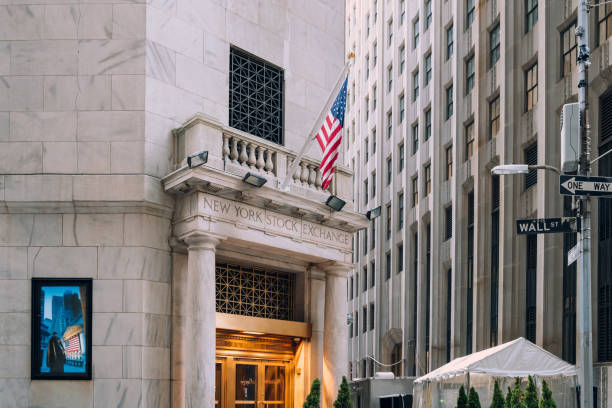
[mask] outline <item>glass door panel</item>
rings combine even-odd
[[[260,408],[256,406],[258,385],[257,378],[258,366],[255,364],[236,364],[235,373],[235,406],[238,408]]]
[[[269,365],[265,365],[264,400],[264,407],[269,408],[285,408],[285,386],[286,382],[285,373],[285,366]]]
[[[222,388],[222,364],[220,363],[216,363],[215,370],[215,408],[218,408],[223,407],[222,394],[221,390]]]

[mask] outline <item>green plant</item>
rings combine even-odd
[[[494,384],[494,388],[492,401],[490,407],[491,408],[504,408],[505,404],[504,397],[500,388],[498,380],[495,380]]]
[[[504,403],[504,408],[511,408],[511,405],[512,391],[510,387],[508,387]]]
[[[481,407],[478,394],[472,386],[469,391],[468,401],[467,406],[469,408],[481,408]]]
[[[462,385],[459,390],[459,394],[458,395],[456,408],[467,408],[468,404],[468,399],[464,389],[463,385]]]
[[[523,402],[526,408],[538,408],[538,393],[537,388],[533,379],[531,376],[528,376],[528,386],[526,387]]]
[[[304,403],[302,408],[320,408],[320,400],[321,384],[319,379],[315,378],[311,386],[311,390]]]
[[[350,397],[350,390],[345,376],[342,377],[342,382],[339,389],[337,398],[334,404],[334,408],[353,408],[353,406]]]
[[[543,379],[542,384],[542,397],[539,403],[539,408],[556,408],[556,404],[553,398],[552,397],[552,392],[548,387],[547,383]]]
[[[525,408],[523,401],[524,396],[523,395],[523,391],[521,387],[521,382],[519,377],[516,377],[512,391],[510,403],[510,408]]]

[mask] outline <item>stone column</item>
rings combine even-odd
[[[334,263],[321,266],[326,273],[325,294],[325,309],[323,363],[323,408],[332,408],[343,376],[348,376],[348,337],[347,314],[347,275],[354,265],[339,263]]]
[[[208,408],[214,406],[215,384],[215,364],[216,330],[215,251],[221,239],[215,236],[199,232],[195,232],[187,235],[184,239],[188,247],[186,318],[186,335],[189,346],[186,355],[187,361],[184,362],[185,370],[185,404],[187,408]]]
[[[309,308],[310,306],[310,321],[312,328],[312,332],[310,342],[311,357],[310,358],[310,369],[309,386],[315,378],[322,380],[323,376],[323,356],[324,341],[325,311],[325,281],[326,277],[324,272],[312,268],[309,273],[310,291]]]

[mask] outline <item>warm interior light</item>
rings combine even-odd
[[[262,332],[250,331],[242,331],[243,334],[257,335],[261,335],[266,334]]]
[[[242,178],[244,182],[255,187],[262,187],[267,181],[267,179],[265,178],[249,172]]]
[[[206,163],[207,163],[208,155],[208,151],[202,151],[197,153],[196,153],[189,156],[187,158],[188,167],[191,168],[197,167]]]
[[[329,207],[336,211],[340,211],[344,206],[346,204],[344,200],[341,199],[334,195],[330,195],[325,204]]]

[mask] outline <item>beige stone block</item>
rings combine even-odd
[[[123,214],[63,214],[63,245],[76,246],[123,245]]]
[[[170,351],[168,348],[152,347],[143,347],[142,352],[142,377],[146,379],[169,379],[170,355]]]
[[[28,250],[28,259],[30,275],[33,277],[64,277],[95,278],[97,275],[97,249],[92,247],[30,247]]]
[[[143,281],[143,312],[155,314],[168,315],[171,313],[171,285],[168,283],[164,283],[149,281]]]
[[[61,111],[74,110],[76,106],[77,86],[77,79],[73,76],[44,76],[44,106],[46,111]]]
[[[185,24],[182,20],[162,12],[154,8],[147,9],[147,37],[153,41],[179,53],[201,62],[203,61],[203,31],[197,26]]]
[[[227,62],[229,59],[229,52],[230,48],[228,42],[224,39],[220,38],[213,34],[205,33],[204,44],[205,48],[204,51],[204,64],[209,67],[218,71],[223,72],[227,70]]]
[[[171,395],[170,390],[170,380],[150,380],[146,379],[142,381],[142,391],[143,407],[171,407],[170,399]]]
[[[27,248],[23,247],[0,247],[0,279],[27,279]]]
[[[150,248],[138,247],[101,247],[99,250],[99,279],[143,279],[162,282],[169,282],[171,268],[169,252]],[[130,289],[138,285],[130,281],[126,281],[126,285],[130,285]],[[131,301],[125,300],[125,305],[132,304]],[[141,309],[134,310],[130,309],[128,311],[141,311]],[[135,293],[136,298],[140,297]],[[130,292],[126,288],[126,293]]]
[[[28,408],[28,396],[30,381],[30,379],[12,379],[0,379],[0,400],[5,408]]]
[[[76,102],[77,109],[82,110],[109,110],[111,107],[111,79],[109,75],[103,75],[99,76],[78,76],[78,86]]]
[[[10,120],[10,116],[9,112],[0,112],[0,142],[8,141],[9,139]]]
[[[170,316],[166,316],[153,314],[144,314],[143,337],[143,345],[154,347],[170,347],[171,343],[171,320]]]
[[[43,29],[44,11],[45,7],[41,5],[4,5],[0,7],[0,39],[5,40],[34,40],[43,38]]]
[[[77,39],[77,23],[82,17],[80,14],[78,5],[64,5],[50,4],[45,7],[44,20],[44,38],[49,39]]]
[[[168,118],[149,112],[145,112],[145,135],[146,141],[167,149],[173,149],[174,138],[171,131],[178,125],[175,122]]]
[[[43,172],[48,173],[65,173],[69,174],[77,172],[77,142],[45,142],[43,145]]]
[[[210,32],[219,37],[224,37],[226,34],[226,11],[225,6],[211,2],[204,2],[197,0],[177,0],[177,7],[176,14],[179,19],[189,22],[192,25],[203,28],[206,32]]]
[[[123,378],[142,378],[142,352],[143,346],[124,346],[123,358],[124,362],[123,373]]]
[[[7,201],[70,201],[72,198],[72,180],[71,176],[65,175],[15,175],[6,177],[5,194]]]
[[[143,284],[144,280],[124,280],[123,307],[123,311],[126,312],[139,313],[143,312]]]
[[[42,170],[42,144],[37,142],[0,142],[0,173],[10,174],[13,173],[21,174],[34,173],[40,173]]]
[[[92,175],[88,176],[75,176],[73,182],[74,191],[73,196],[75,200],[90,201],[138,201],[144,199],[143,184],[143,177],[134,175],[118,175],[114,176],[98,175]]]
[[[5,201],[5,176],[0,176],[0,201]]]
[[[10,74],[10,57],[11,43],[7,41],[0,41],[0,75],[6,75]]]
[[[25,41],[13,42],[11,45],[11,73],[26,75],[73,75],[77,73],[78,49],[76,40],[44,40],[40,41]]]
[[[114,379],[122,378],[123,354],[123,346],[92,346],[93,364],[92,368],[94,380],[101,378],[116,378]]]
[[[113,15],[113,9],[111,4],[80,4],[80,18],[78,28],[78,39],[106,39],[111,38]]]
[[[144,39],[145,37],[146,8],[144,4],[113,4],[113,13],[112,36],[113,39]]]
[[[173,152],[171,148],[167,147],[163,147],[153,143],[146,142],[144,143],[145,153],[145,157],[144,170],[146,174],[162,178],[169,174],[173,169]]]
[[[111,111],[89,112],[78,112],[78,137],[79,141],[136,141],[144,139],[144,112],[132,111]]]
[[[127,174],[132,173],[136,174],[144,172],[144,142],[139,141],[135,142],[111,142],[111,173]]]
[[[142,406],[142,399],[141,380],[131,379],[102,379],[94,382],[94,392],[96,396],[94,403],[94,408],[110,408],[123,406],[126,407],[138,407]]]
[[[137,110],[144,109],[145,103],[145,79],[144,75],[112,75],[112,110]]]
[[[59,408],[75,407],[84,408],[93,407],[94,395],[93,391],[95,381],[55,381],[37,380],[30,383],[30,407]]]
[[[143,246],[165,250],[169,250],[168,239],[171,234],[171,229],[169,220],[164,218],[145,214],[125,214],[125,245]]]
[[[31,235],[33,230],[34,218],[32,214],[0,214],[0,245],[7,246],[29,246],[31,239]]]
[[[61,245],[62,235],[62,216],[59,214],[34,214],[34,223],[30,241],[30,246],[56,246]]]
[[[3,330],[0,330],[0,345],[30,345],[30,317],[29,313],[0,313],[0,326]]]
[[[93,345],[142,345],[143,339],[143,315],[131,313],[99,313],[93,312]]]
[[[151,78],[147,78],[146,85],[146,105],[148,111],[168,118],[176,122],[181,123],[192,117],[194,112],[207,111],[202,109],[205,99],[201,96],[185,90],[159,81]]]
[[[106,74],[144,74],[145,64],[145,41],[136,39],[134,40],[83,40],[79,41],[79,74],[86,74],[97,75]]]
[[[34,111],[43,109],[43,77],[39,76],[7,76],[0,78],[0,110],[15,111]]]
[[[101,174],[110,172],[110,143],[106,142],[77,142],[78,166],[78,173],[85,173]]]
[[[175,58],[176,52],[157,43],[149,40],[146,40],[146,75],[168,84],[175,85]]]
[[[179,54],[176,55],[176,85],[188,91],[218,102],[224,104],[228,104],[229,92],[229,81],[227,73],[215,70],[208,67],[199,62]]]
[[[31,281],[27,280],[4,280],[0,286],[0,312],[18,313],[29,312],[31,309]],[[10,376],[14,378],[19,376]],[[1,373],[0,377],[4,377]],[[0,366],[0,372],[2,369]]]
[[[11,112],[10,119],[10,139],[14,141],[72,141],[76,140],[76,112]]]
[[[30,346],[24,345],[2,345],[0,348],[0,361],[4,362],[0,366],[0,378],[25,378],[29,377]]]
[[[93,280],[93,310],[100,312],[123,312],[123,280]]]

